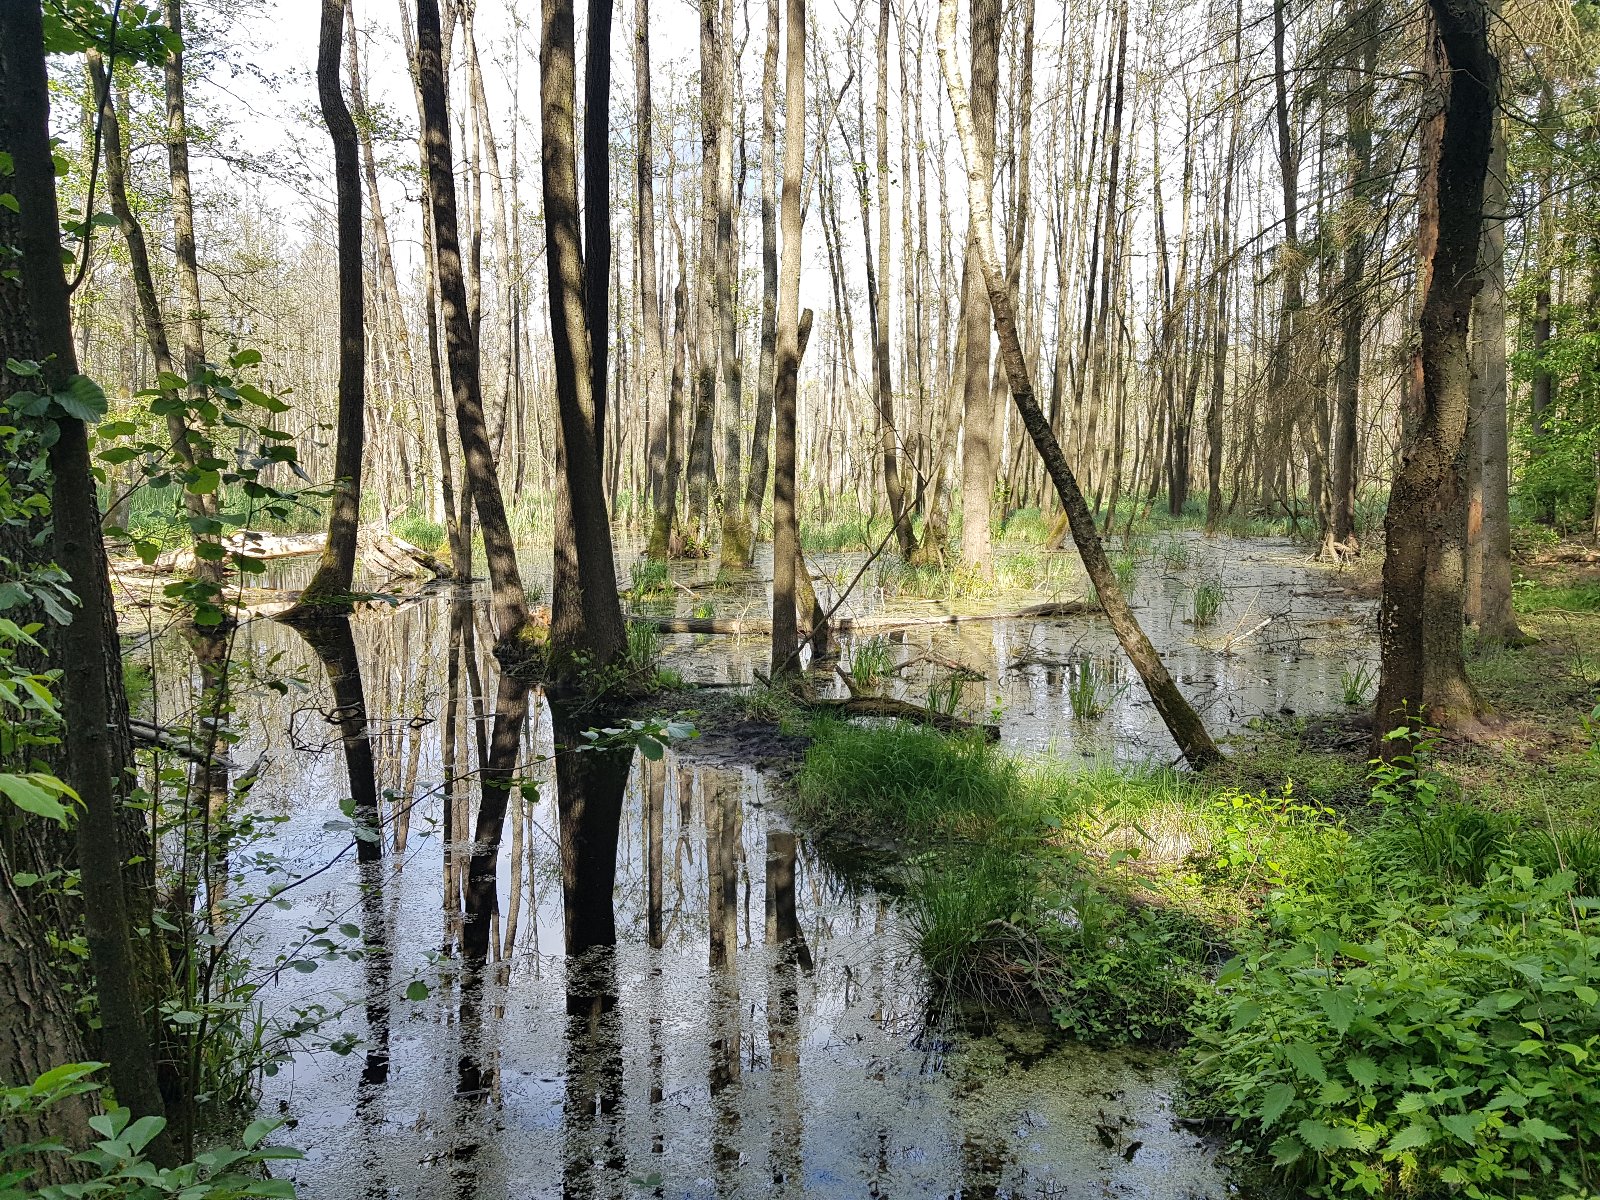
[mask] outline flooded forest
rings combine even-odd
[[[1600,1183],[1600,8],[1590,0],[0,0],[0,1200],[892,1197],[1596,1200]]]

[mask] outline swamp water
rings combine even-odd
[[[315,872],[247,925],[253,961],[282,964],[261,996],[273,1016],[328,1011],[318,1042],[344,1034],[349,1053],[307,1047],[267,1080],[261,1111],[291,1120],[275,1137],[307,1153],[284,1167],[306,1197],[1117,1196],[1180,1200],[1233,1194],[1211,1148],[1174,1120],[1175,1069],[1162,1055],[1045,1047],[1025,1032],[977,1040],[929,1025],[926,981],[891,901],[838,872],[788,827],[764,777],[726,749],[710,756],[690,741],[655,762],[629,749],[550,757],[586,726],[582,713],[555,715],[539,696],[499,732],[515,763],[497,850],[469,868],[481,763],[493,761],[498,672],[469,596],[445,592],[352,619],[384,816],[382,864],[358,864],[338,801],[349,793],[333,689],[321,664],[294,632],[264,621],[244,626],[234,655],[264,677],[294,680],[286,693],[238,684],[239,761],[260,767],[250,807],[280,822],[234,864],[239,889],[253,894]],[[1151,636],[1219,734],[1263,712],[1336,708],[1341,674],[1367,641],[1371,610],[1309,595],[1319,584],[1287,546],[1194,541],[1194,554],[1224,557],[1239,583],[1213,626],[1199,633],[1183,625],[1189,583],[1149,567],[1136,596]],[[1118,676],[1115,644],[1101,619],[917,627],[889,637],[895,665],[886,689],[915,699],[956,661],[987,677],[961,686],[959,710],[999,722],[1007,744],[1166,762],[1173,752],[1142,693]],[[764,641],[666,636],[661,664],[701,683],[746,682],[764,664]],[[635,609],[686,614],[704,605],[714,564],[678,565],[674,600]],[[1067,697],[1075,670],[1102,671],[1109,684],[1102,716],[1075,722]],[[759,565],[746,582],[725,581],[710,592],[720,616],[760,606],[766,576]],[[865,557],[844,555],[812,564],[842,584]],[[321,928],[358,957],[319,953],[311,944]],[[1222,654],[1217,644],[1254,626],[1259,614],[1274,621]],[[877,589],[840,611],[882,611]],[[486,965],[466,970],[463,943],[476,940]],[[929,616],[943,607],[923,601],[891,609]],[[691,692],[662,706],[694,707]]]

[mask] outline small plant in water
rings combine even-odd
[[[927,706],[931,712],[948,717],[954,717],[960,698],[964,679],[959,673],[952,673],[930,685],[927,695]]]
[[[1092,660],[1084,659],[1072,670],[1067,695],[1075,719],[1081,721],[1093,720],[1104,712],[1108,698],[1098,668]]]
[[[1137,559],[1130,553],[1124,553],[1113,560],[1113,570],[1118,588],[1126,599],[1132,600],[1137,581]]]
[[[878,634],[854,646],[846,670],[855,683],[866,688],[876,687],[893,669],[893,653],[887,639]]]
[[[637,600],[670,594],[672,584],[668,564],[661,559],[645,558],[633,563],[630,569],[631,583],[628,593],[631,598]]]
[[[1341,673],[1340,684],[1343,703],[1349,707],[1357,707],[1366,703],[1375,681],[1375,673],[1369,663],[1362,662],[1346,668]]]
[[[1187,541],[1179,534],[1174,532],[1161,542],[1155,554],[1166,570],[1181,571],[1190,567],[1190,550]]]
[[[1192,592],[1192,622],[1196,627],[1210,626],[1215,620],[1222,603],[1226,596],[1226,587],[1220,579],[1214,578],[1202,581]]]

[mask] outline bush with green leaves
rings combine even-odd
[[[1328,822],[1293,878],[1280,878],[1212,994],[1203,1000],[1190,1064],[1201,1111],[1230,1123],[1235,1147],[1308,1196],[1568,1196],[1593,1185],[1588,1164],[1600,1147],[1600,922],[1575,873],[1562,867],[1553,836],[1547,853],[1505,818],[1446,798],[1427,766],[1428,732],[1408,730],[1389,735],[1398,745],[1389,761],[1373,764],[1372,790],[1379,821],[1363,838],[1336,821]]]
[[[79,1152],[58,1143],[19,1143],[9,1135],[19,1121],[38,1114],[67,1097],[98,1091],[101,1085],[92,1078],[105,1064],[90,1062],[65,1064],[45,1073],[28,1085],[0,1088],[0,1200],[160,1200],[163,1196],[189,1200],[242,1200],[257,1197],[295,1197],[293,1181],[268,1175],[269,1163],[304,1157],[298,1149],[264,1144],[267,1137],[283,1122],[269,1119],[254,1121],[241,1133],[238,1146],[216,1146],[195,1156],[194,1160],[169,1168],[159,1167],[144,1156],[147,1148],[166,1125],[164,1118],[148,1116],[134,1120],[126,1108],[112,1107],[89,1118],[90,1131],[99,1137]],[[49,1154],[68,1155],[75,1166],[76,1182],[33,1188],[29,1161]]]

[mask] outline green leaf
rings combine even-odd
[[[1348,1031],[1357,1011],[1356,1003],[1344,988],[1334,988],[1321,991],[1318,995],[1319,1003],[1328,1016],[1330,1024],[1338,1034],[1343,1035]]]
[[[1327,1073],[1322,1060],[1313,1046],[1305,1042],[1292,1042],[1284,1048],[1291,1064],[1299,1073],[1320,1083],[1327,1081]]]
[[[419,1002],[427,999],[432,992],[425,981],[419,979],[411,982],[406,988],[405,995],[407,1000]]]
[[[37,362],[30,360],[20,360],[13,358],[6,358],[6,368],[11,374],[24,378],[38,377],[41,373],[41,367]]]
[[[100,386],[87,376],[79,374],[71,377],[63,390],[55,392],[52,398],[58,407],[70,417],[87,422],[97,422],[106,415],[108,405],[106,397]]]
[[[1395,1153],[1406,1150],[1419,1148],[1429,1145],[1434,1139],[1434,1134],[1428,1126],[1420,1123],[1412,1123],[1393,1138],[1387,1146],[1387,1151]]]
[[[241,1136],[241,1144],[247,1149],[253,1150],[266,1136],[282,1124],[282,1120],[272,1119],[259,1119],[249,1124]]]
[[[76,793],[54,777],[38,774],[21,775],[0,773],[0,790],[20,809],[58,822],[64,826],[68,823],[69,810],[56,798],[63,795],[77,800]]]
[[[1297,1092],[1293,1085],[1281,1082],[1267,1090],[1259,1115],[1263,1129],[1269,1129],[1280,1118],[1287,1107],[1296,1098]]]
[[[1440,1118],[1440,1125],[1455,1137],[1469,1145],[1474,1145],[1477,1127],[1477,1122],[1472,1114],[1451,1114]]]
[[[1369,1056],[1357,1055],[1348,1060],[1346,1068],[1351,1078],[1362,1087],[1369,1090],[1377,1084],[1382,1076],[1381,1070]]]
[[[1520,1139],[1531,1141],[1541,1145],[1548,1141],[1563,1141],[1573,1135],[1536,1117],[1528,1117],[1515,1127],[1516,1132]]]

